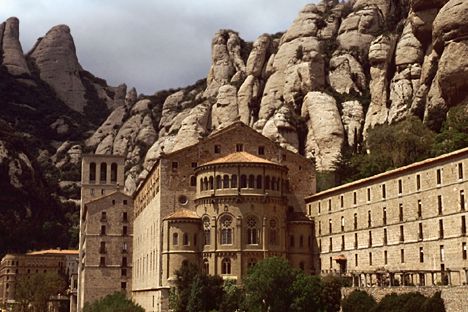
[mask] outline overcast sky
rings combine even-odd
[[[25,53],[29,51],[38,37],[43,36],[53,25],[66,24],[70,26],[81,65],[96,76],[106,79],[111,86],[126,83],[128,87],[136,86],[138,93],[151,94],[160,89],[182,87],[206,76],[209,69],[211,39],[217,30],[224,28],[236,30],[244,40],[252,41],[263,33],[273,33],[286,30],[305,4],[315,2],[317,0],[0,0],[0,17],[2,21],[13,15],[20,19],[20,39]]]

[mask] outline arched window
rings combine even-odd
[[[269,240],[271,245],[277,245],[278,243],[278,235],[277,222],[275,219],[271,219],[270,222],[270,231]]]
[[[231,178],[231,188],[237,188],[238,182],[238,176],[236,175],[232,175]]]
[[[248,182],[248,187],[251,188],[255,188],[255,176],[253,175],[249,175]]]
[[[100,180],[101,184],[102,182],[106,182],[107,180],[107,164],[105,163],[101,163],[100,168]]]
[[[111,181],[112,183],[116,183],[117,181],[117,165],[116,163],[112,163],[111,166]]]
[[[280,185],[281,181],[280,183],[281,179],[279,178],[277,178],[276,189],[278,192],[280,189]]]
[[[210,221],[209,217],[205,217],[203,218],[204,234],[204,245],[210,245],[211,235],[211,228]]]
[[[224,258],[221,263],[222,268],[221,269],[221,274],[231,274],[231,260],[228,258]]]
[[[174,246],[178,245],[178,233],[173,233],[173,244]]]
[[[299,242],[299,247],[302,248],[303,248],[304,244],[304,239],[303,235],[300,235]]]
[[[210,176],[209,179],[209,189],[212,190],[214,189],[214,180],[213,176]]]
[[[204,190],[208,190],[208,179],[205,177],[203,181],[204,186],[203,187]]]
[[[217,175],[216,178],[216,189],[221,189],[222,185],[222,180],[220,175]]]
[[[260,175],[258,175],[256,181],[256,186],[258,189],[262,189],[262,176]]]
[[[249,269],[253,267],[257,264],[257,259],[253,258],[250,258],[248,261],[248,267]]]
[[[89,171],[89,178],[90,182],[94,182],[96,179],[96,165],[93,161],[91,164],[90,162]]]
[[[196,178],[195,176],[191,176],[190,179],[190,186],[195,187],[196,187]]]
[[[294,235],[290,235],[290,247],[294,247],[295,245],[295,240]]]
[[[203,178],[200,178],[200,190],[203,191],[204,191],[204,187]]]
[[[229,188],[229,177],[228,175],[224,175],[223,178],[223,188]]]
[[[224,215],[220,220],[221,232],[221,245],[228,245],[232,244],[233,239],[232,236],[232,217],[228,215]]]
[[[265,189],[268,190],[270,189],[270,176],[266,176],[265,179]]]
[[[240,187],[242,188],[246,188],[247,186],[247,179],[246,175],[241,175],[240,180]]]
[[[205,274],[209,274],[209,261],[206,257],[203,261],[203,270]]]
[[[275,177],[272,177],[271,182],[271,188],[272,190],[276,190],[276,187],[277,181]]]
[[[183,244],[184,246],[188,246],[189,244],[189,238],[187,233],[184,233],[183,236]]]
[[[258,236],[258,225],[257,218],[253,216],[249,216],[247,219],[246,223],[247,225],[247,244],[257,244],[259,243]]]

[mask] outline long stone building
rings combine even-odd
[[[426,285],[443,284],[460,285],[468,283],[467,233],[467,209],[466,192],[468,188],[468,147],[461,150],[390,171],[371,177],[324,191],[306,198],[307,214],[315,220],[316,238],[320,253],[321,274],[338,273],[352,276],[355,286],[394,285]]]
[[[175,278],[175,271],[188,262],[197,264],[207,273],[220,275],[225,279],[240,281],[250,266],[269,256],[280,256],[289,260],[292,265],[312,274],[316,272],[317,266],[314,262],[313,223],[304,213],[304,196],[315,193],[315,172],[313,162],[276,144],[242,123],[237,122],[213,134],[196,144],[171,153],[162,155],[136,193],[134,200],[135,205],[132,290],[133,299],[147,311],[167,311],[169,292]]]

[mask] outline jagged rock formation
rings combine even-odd
[[[16,17],[12,17],[8,19],[4,23],[0,24],[0,45],[2,53],[3,62],[2,65],[4,65],[9,73],[16,76],[19,76],[25,74],[29,76],[30,72],[26,62],[19,39],[19,21]]]

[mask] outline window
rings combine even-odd
[[[122,221],[124,222],[128,222],[128,213],[127,212],[123,212],[122,215]]]
[[[358,264],[358,254],[355,254],[355,265],[357,268]]]
[[[357,203],[357,193],[355,192],[353,192],[353,204],[356,205]]]
[[[461,235],[466,235],[466,218],[465,216],[461,216]]]
[[[222,268],[221,271],[222,274],[231,274],[231,260],[228,258],[224,258],[221,263]]]
[[[101,225],[100,235],[106,235],[106,226],[105,225]]]
[[[178,167],[178,162],[177,161],[173,161],[172,164],[172,171],[177,171]]]
[[[240,187],[242,188],[246,188],[247,186],[247,176],[245,175],[241,175],[240,178]]]
[[[345,237],[346,236],[342,235],[341,240],[341,249],[342,251],[345,250]]]
[[[386,185],[384,184],[382,184],[382,198],[385,199],[386,197]]]
[[[400,178],[398,181],[398,194],[401,195],[403,191],[402,181]]]
[[[440,245],[440,261],[443,262],[445,261],[445,258],[444,245]]]
[[[230,216],[226,215],[220,219],[221,227],[221,245],[228,245],[232,244],[232,219]]]
[[[418,205],[417,210],[418,208],[417,212],[419,220],[420,219],[422,218],[422,204],[421,200],[418,200]]]
[[[371,227],[372,225],[371,211],[369,209],[368,214],[368,227]]]
[[[174,246],[178,245],[178,233],[173,233],[173,244]]]
[[[329,239],[329,251],[332,252],[333,250],[333,241],[331,236]]]
[[[383,244],[386,245],[387,245],[388,241],[387,229],[384,229]]]
[[[354,235],[354,246],[356,250],[358,247],[358,235],[356,232]]]
[[[295,247],[295,239],[294,235],[290,235],[290,247]]]
[[[256,218],[253,216],[249,216],[247,219],[246,224],[247,222],[247,244],[257,244],[259,243],[258,236],[258,225],[257,218]]]
[[[439,237],[440,239],[444,238],[444,228],[443,221],[441,218],[439,221]]]
[[[358,227],[358,224],[357,213],[354,213],[354,223],[353,221],[354,225],[354,229],[355,231]]]
[[[258,189],[262,189],[262,176],[260,175],[258,175],[256,179],[256,188]]]
[[[127,257],[122,257],[121,266],[123,267],[127,267]]]
[[[96,165],[93,161],[91,164],[90,162],[89,171],[89,179],[91,183],[94,183],[96,179]]]
[[[388,253],[386,249],[384,252],[384,264],[387,265],[388,263]]]
[[[270,221],[270,233],[269,238],[271,246],[272,245],[277,245],[278,241],[277,233],[277,221],[273,219],[271,220]]]
[[[329,219],[329,232],[331,235],[332,231],[332,221],[333,220]]]
[[[128,203],[128,201],[127,200],[123,200],[123,205],[127,205]]]
[[[438,199],[437,197],[438,203],[438,214],[441,215],[442,215],[443,210],[443,206],[442,195],[438,195]]]
[[[423,225],[421,221],[419,224],[418,240],[423,240],[424,235],[423,234]]]
[[[267,175],[265,178],[265,189],[268,190],[270,189],[270,176]]]
[[[320,236],[322,231],[321,230],[321,221],[318,221],[318,233]]]
[[[184,246],[188,246],[189,244],[189,238],[187,233],[184,233],[183,236],[183,244]]]
[[[463,260],[467,260],[467,244],[468,243],[464,242],[462,244],[462,256]]]
[[[441,169],[437,169],[436,172],[436,181],[437,185],[440,185],[442,181],[440,180],[442,180],[441,173]]]
[[[399,206],[399,221],[402,222],[403,222],[404,217],[403,204],[404,203],[400,203]]]
[[[214,153],[218,154],[221,153],[221,146],[219,145],[214,145]]]
[[[126,290],[127,286],[127,283],[125,282],[121,282],[121,288],[122,290]]]
[[[367,188],[367,201],[370,202],[371,200],[371,189],[369,188]]]
[[[238,176],[236,175],[232,175],[231,178],[231,188],[237,188],[238,182]]]
[[[195,176],[191,176],[190,179],[190,186],[195,187],[196,187],[197,181]]]
[[[112,163],[111,166],[111,182],[114,183],[117,181],[117,165],[116,163]]]
[[[191,165],[192,168],[196,168],[197,166],[197,162],[192,162]]]
[[[459,198],[460,202],[460,207],[461,211],[465,211],[465,199],[464,190],[460,190],[460,194]]]
[[[100,257],[100,264],[98,264],[102,267],[106,265],[105,257]]]
[[[405,256],[404,249],[401,249],[400,252],[401,263],[405,263]]]
[[[127,269],[123,269],[122,267],[121,272],[121,276],[125,277],[126,275],[127,277]]]
[[[372,266],[373,264],[372,265],[373,260],[372,262],[373,258],[372,260],[372,254],[373,253],[369,252],[369,265]]]
[[[252,188],[251,189],[255,188],[255,176],[253,175],[249,175],[248,180],[248,188]]]
[[[418,192],[421,188],[421,178],[419,174],[417,174],[416,177],[416,189]]]
[[[229,188],[229,180],[230,180],[228,175],[223,175],[223,183],[222,187],[225,189]]]
[[[265,147],[263,146],[259,146],[258,149],[258,155],[264,155],[265,153]]]
[[[386,207],[383,207],[383,225],[386,225],[387,223],[387,214]]]
[[[341,218],[341,231],[344,232],[345,228],[345,220],[343,215]]]
[[[102,211],[101,213],[101,217],[100,221],[102,222],[106,222],[107,220],[107,215],[106,211]]]
[[[457,168],[458,166],[458,179],[462,180],[463,178],[463,165],[462,163],[458,163]]]
[[[371,247],[372,247],[372,231],[369,231],[369,235],[368,246]]]
[[[423,247],[420,247],[419,250],[419,259],[420,263],[424,263],[424,254]]]
[[[236,152],[242,152],[244,150],[243,145],[244,144],[236,144]]]
[[[209,261],[206,257],[203,261],[203,270],[205,274],[209,274]]]
[[[342,194],[340,197],[340,205],[342,209],[344,206],[344,197]]]
[[[302,248],[304,247],[304,237],[301,235],[300,234],[299,241],[299,247]]]
[[[404,227],[402,224],[400,227],[400,242],[404,242]]]
[[[328,201],[328,211],[331,211],[332,207],[332,201],[330,198]]]
[[[318,211],[319,216],[321,212],[321,202],[318,202],[318,209],[317,207]]]
[[[216,189],[221,189],[222,187],[222,179],[220,175],[217,175],[216,178]]]
[[[122,246],[122,253],[126,253],[128,250],[128,245],[125,241]]]
[[[122,235],[128,235],[128,227],[127,226],[123,226],[122,229]]]
[[[102,183],[106,183],[107,179],[107,164],[105,163],[101,163],[100,168],[100,182]]]
[[[106,253],[106,243],[104,242],[100,242],[100,247],[99,252],[102,253]]]

